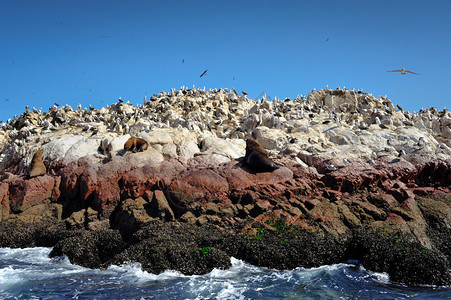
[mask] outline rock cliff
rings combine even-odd
[[[64,106],[50,108],[46,113],[31,109],[0,125],[0,233],[0,247],[53,246],[52,255],[67,255],[72,262],[88,267],[101,268],[127,261],[139,261],[147,271],[159,273],[170,267],[191,275],[205,273],[216,267],[230,267],[230,255],[258,265],[281,269],[316,266],[358,259],[369,269],[389,273],[393,280],[409,284],[450,285],[451,235],[451,113],[431,108],[412,113],[395,107],[385,96],[377,98],[364,92],[342,89],[313,91],[306,97],[273,101],[249,99],[233,90],[182,89],[158,93],[138,107],[121,101],[101,109]],[[272,172],[257,173],[241,168],[239,162],[245,152],[245,138],[254,137],[282,167]],[[49,174],[33,178],[28,177],[31,158],[38,149],[44,149],[42,158]],[[123,145],[131,135],[147,140],[149,148],[142,152],[124,152]]]

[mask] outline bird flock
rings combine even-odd
[[[333,144],[356,143],[363,137],[355,138],[353,133],[377,129],[395,131],[401,128],[415,127],[433,136],[440,149],[449,150],[451,133],[451,113],[446,109],[440,111],[435,108],[422,109],[418,112],[411,113],[392,103],[386,96],[376,97],[367,93],[344,88],[313,90],[309,95],[299,95],[293,99],[274,99],[270,102],[264,94],[262,99],[250,99],[244,90],[240,93],[233,89],[224,88],[208,90],[192,86],[192,88],[182,87],[178,90],[173,89],[155,94],[149,99],[145,98],[143,103],[135,106],[120,99],[115,103],[99,109],[90,106],[84,109],[80,104],[75,110],[69,105],[60,105],[56,103],[46,111],[26,106],[24,113],[0,124],[0,154],[4,156],[10,147],[16,147],[18,152],[23,154],[28,151],[26,146],[37,141],[42,144],[59,135],[78,134],[94,137],[109,133],[119,136],[127,134],[134,135],[151,131],[155,128],[184,128],[196,132],[208,131],[220,138],[232,138],[245,139],[252,136],[263,136],[264,129],[276,130],[278,135],[271,150],[282,150],[291,144],[302,144],[302,149],[312,153],[324,151]],[[424,145],[431,142],[423,137],[414,141],[419,145]],[[311,132],[316,132],[328,138],[316,138]],[[398,157],[406,154],[397,149]],[[334,134],[344,130],[352,133]]]

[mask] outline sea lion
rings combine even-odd
[[[148,149],[148,142],[143,139],[132,136],[132,137],[129,138],[124,145],[124,151],[126,151],[130,150],[135,153],[139,151],[140,152],[144,151]]]
[[[34,155],[31,164],[31,170],[29,174],[30,179],[31,178],[43,175],[47,174],[46,173],[46,168],[42,160],[43,149],[41,147]]]
[[[257,172],[269,172],[273,171],[277,169],[281,166],[275,163],[269,158],[267,153],[264,149],[261,144],[254,139],[246,139],[246,149],[245,156],[241,162],[241,166],[247,166],[251,170]]]

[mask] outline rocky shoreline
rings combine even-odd
[[[173,268],[187,274],[203,274],[215,268],[229,268],[231,255],[259,266],[281,269],[312,267],[357,259],[368,269],[389,274],[392,280],[408,284],[451,285],[450,263],[451,259],[451,114],[447,110],[439,111],[433,108],[412,113],[398,109],[385,97],[376,98],[370,94],[343,89],[314,91],[306,97],[272,101],[255,101],[228,89],[208,90],[184,88],[158,94],[136,107],[121,101],[100,110],[54,106],[44,113],[28,109],[20,116],[0,125],[0,175],[0,247],[51,246],[53,256],[67,255],[72,263],[93,268],[103,268],[128,261],[139,261],[145,270],[156,274]],[[245,140],[248,136],[257,139],[281,167],[273,172],[256,173],[241,167],[239,163],[245,152]],[[48,174],[32,178],[27,177],[32,155],[41,147]],[[123,152],[124,143],[131,136],[137,136],[149,142],[149,149],[138,153]]]

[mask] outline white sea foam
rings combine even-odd
[[[374,272],[367,270],[362,267],[363,271],[367,272],[369,275],[368,277],[373,280],[386,284],[390,283],[390,278],[388,274],[386,273]]]
[[[13,267],[9,266],[4,267],[6,268],[1,268],[0,271],[0,287],[7,286],[11,286],[9,285],[15,284],[20,281],[20,278],[18,278],[18,274],[16,270]]]
[[[48,263],[50,259],[48,256],[52,248],[42,247],[37,247],[35,248],[0,248],[0,257],[7,259],[12,259],[17,260],[23,262],[37,264],[44,264]]]
[[[240,274],[247,273],[245,274],[260,273],[264,270],[266,270],[266,268],[258,267],[254,266],[243,261],[235,258],[231,256],[231,261],[232,267],[226,270],[220,269],[215,268],[209,273],[205,275],[200,275],[202,276],[206,276],[212,278],[221,278],[223,279],[234,278]]]
[[[276,298],[299,298],[320,297],[330,299],[348,299],[364,293],[379,299],[393,296],[394,298],[422,294],[416,290],[407,293],[405,289],[391,283],[388,274],[369,271],[360,266],[358,262],[347,264],[338,264],[313,268],[299,268],[283,271],[255,266],[235,258],[231,258],[231,268],[225,270],[215,269],[208,274],[187,276],[177,271],[169,270],[157,275],[144,271],[140,263],[128,263],[118,266],[110,266],[107,270],[89,269],[71,264],[66,257],[48,258],[51,248],[37,248],[15,249],[0,248],[0,297],[16,298],[23,294],[40,292],[45,299],[49,295],[58,295],[62,297],[83,298],[90,298],[102,295],[99,299],[115,298],[119,290],[122,299],[148,299],[149,294],[156,298],[207,299],[254,299],[263,297]],[[432,293],[449,297],[449,289]]]
[[[127,279],[141,283],[152,281],[162,281],[177,278],[187,277],[180,272],[172,270],[167,270],[160,274],[153,274],[146,271],[142,270],[142,264],[138,263],[127,262],[119,266],[115,265],[110,266],[107,271],[115,272],[121,274],[123,279]]]
[[[15,264],[13,268],[10,264],[2,268],[0,266],[0,292],[8,288],[25,282],[48,279],[54,278],[62,275],[63,274],[70,274],[83,272],[88,269],[78,266],[72,265],[66,257],[49,258],[49,254],[52,248],[40,247],[34,248],[13,249],[9,248],[0,248],[0,255],[1,261],[8,261]]]
[[[223,288],[222,289],[217,295],[217,299],[245,299],[245,296],[242,294],[248,289],[245,287],[235,287],[233,284],[229,283],[225,283]]]

